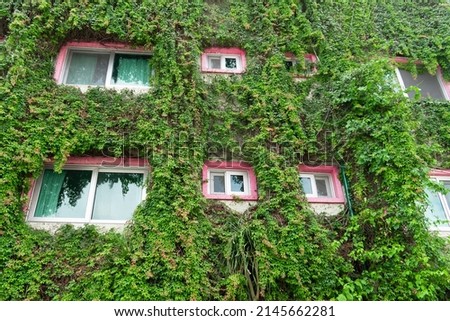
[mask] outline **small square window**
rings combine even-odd
[[[235,172],[226,170],[220,171],[215,170],[210,172],[209,176],[210,186],[210,193],[213,194],[236,195],[246,195],[248,190],[249,190],[248,185],[249,183],[248,178],[248,174],[245,172]]]
[[[253,170],[247,163],[239,162],[219,162],[206,162],[203,168],[203,193],[206,198],[225,200],[233,200],[236,196],[244,200],[257,200],[256,179]]]
[[[304,64],[299,63],[298,59],[291,53],[285,53],[285,59],[284,63],[286,70],[293,74],[295,78],[305,78],[309,77],[314,74],[317,70],[316,69],[316,65],[317,57],[312,54],[305,54],[304,59]]]
[[[437,75],[432,75],[427,72],[421,73],[414,77],[409,71],[402,69],[396,69],[397,77],[401,87],[404,90],[411,86],[414,86],[419,88],[421,96],[421,99],[428,99],[428,98],[440,100],[445,100],[446,96],[445,91]],[[415,92],[410,90],[407,94],[410,99],[414,99]]]
[[[329,198],[334,197],[332,190],[330,177],[328,175],[314,174],[300,174],[300,182],[302,186],[304,192],[306,196],[315,197],[322,197]]]
[[[299,175],[299,180],[302,190],[310,203],[330,203],[341,204],[345,203],[345,200],[342,187],[338,178],[339,174],[338,168],[336,166],[326,165],[315,166],[301,165],[299,167],[300,174]]]
[[[201,68],[202,72],[225,73],[242,73],[246,66],[245,52],[238,48],[207,48],[203,53],[201,57]]]
[[[59,173],[55,172],[50,168],[45,169],[43,175],[37,180],[33,194],[29,219],[31,221],[70,222],[124,222],[130,219],[134,211],[145,195],[144,181],[147,170],[126,168],[122,169],[91,166],[68,166]]]

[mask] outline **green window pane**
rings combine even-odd
[[[244,176],[242,175],[230,175],[231,185],[230,183],[231,188],[231,192],[245,192],[244,187]]]
[[[290,71],[292,70],[294,65],[293,61],[287,60],[284,62],[286,70]]]
[[[37,217],[62,218],[84,218],[85,216],[92,171],[68,170],[64,170],[60,173],[56,173],[52,170],[48,169],[44,171],[39,197],[34,216]]]
[[[106,75],[109,61],[109,54],[84,53],[78,52],[74,52],[71,57],[70,64],[67,74],[66,84],[86,85],[90,85],[105,86]]]
[[[236,69],[237,67],[237,62],[236,58],[225,58],[225,67],[228,69]]]
[[[92,219],[99,220],[127,220],[131,218],[134,211],[142,199],[143,179],[143,174],[137,173],[115,173],[99,172],[98,175],[97,184]]]
[[[216,193],[225,193],[225,180],[223,175],[214,175],[213,178],[213,192]]]
[[[149,60],[149,56],[126,54],[115,54],[112,78],[112,83],[118,85],[128,85],[145,86],[149,86],[150,71]]]
[[[303,190],[305,194],[313,194],[312,187],[311,178],[309,177],[301,177],[300,180]]]

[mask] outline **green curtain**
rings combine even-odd
[[[119,85],[132,85],[147,86],[149,85],[150,69],[148,58],[148,56],[144,56],[124,54],[115,54],[113,73],[113,83]]]
[[[52,170],[45,170],[44,173],[36,210],[34,216],[37,217],[46,217],[53,216],[57,213],[58,201],[59,197],[66,174],[66,171],[62,171],[60,174],[56,173]]]

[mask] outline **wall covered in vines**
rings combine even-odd
[[[435,73],[438,65],[450,79],[450,7],[447,1],[410,2],[384,1],[304,0],[262,1],[214,0],[205,1],[135,0],[100,1],[16,0],[0,4],[0,93],[0,300],[444,300],[450,298],[450,253],[445,239],[429,232],[424,216],[425,189],[430,168],[450,168],[450,105],[447,101],[409,100],[387,79],[394,73],[393,57],[402,56],[421,61],[428,72]],[[145,156],[151,165],[146,198],[123,233],[98,231],[93,225],[80,228],[65,226],[53,234],[29,227],[24,210],[31,179],[40,176],[45,161],[52,159],[59,170],[70,156]],[[123,42],[152,52],[151,64],[155,71],[147,94],[93,88],[85,93],[74,87],[55,84],[53,74],[59,49],[68,41]],[[235,213],[222,204],[206,200],[201,191],[203,164],[217,151],[226,159],[244,160],[252,164],[258,181],[259,202],[243,214]],[[312,211],[300,188],[297,165],[310,162],[338,164],[346,169],[352,206],[335,217],[318,216]],[[205,83],[200,71],[199,58],[203,49],[213,47],[241,47],[247,54],[247,71],[241,76],[219,77]],[[297,83],[283,64],[286,51],[299,57],[310,52],[319,57],[316,75]]]

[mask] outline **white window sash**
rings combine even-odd
[[[234,195],[239,196],[250,195],[250,189],[249,176],[247,171],[239,171],[217,170],[210,170],[208,174],[208,190],[210,195],[225,195],[232,196]],[[231,176],[234,175],[243,176],[244,192],[239,192],[231,191]],[[214,192],[214,176],[224,176],[225,192],[223,193]]]
[[[141,90],[149,88],[145,86],[127,85],[118,85],[112,84],[112,76],[114,64],[115,54],[127,54],[139,56],[151,57],[151,53],[147,52],[120,50],[97,49],[87,48],[76,48],[69,48],[66,57],[65,61],[63,65],[63,74],[62,81],[58,82],[61,84],[66,84],[68,76],[69,68],[70,67],[73,53],[100,54],[109,55],[109,59],[108,63],[104,88],[113,88],[117,89],[124,88]],[[81,89],[85,91],[89,87],[102,87],[104,86],[88,85],[71,85]],[[155,74],[153,68],[151,71],[151,75]]]
[[[141,197],[141,201],[145,200],[146,192],[146,188],[145,183],[147,179],[147,170],[139,168],[113,168],[94,166],[65,165],[62,170],[81,170],[92,171],[90,185],[84,218],[71,218],[49,217],[34,217],[43,181],[43,172],[36,181],[34,190],[32,191],[30,207],[27,217],[27,220],[33,222],[40,222],[83,223],[94,223],[98,224],[107,223],[113,223],[122,224],[126,222],[126,220],[96,220],[92,219],[93,208],[94,204],[98,175],[99,172],[115,173],[134,173],[143,174],[143,180],[144,184],[142,188]],[[52,169],[54,168],[46,165],[45,169]]]
[[[304,192],[307,197],[317,197],[317,190],[315,178],[314,174],[306,174],[302,173],[301,175],[300,173],[300,178],[309,178],[311,183],[311,189],[312,193],[308,193]]]
[[[312,193],[308,193],[304,192],[307,197],[323,198],[326,199],[335,197],[334,183],[333,182],[331,175],[330,175],[326,173],[301,173],[299,178],[309,178],[311,183],[311,187]],[[318,193],[317,185],[316,181],[317,179],[321,179],[325,180],[326,189],[327,189],[328,196],[319,196]]]

